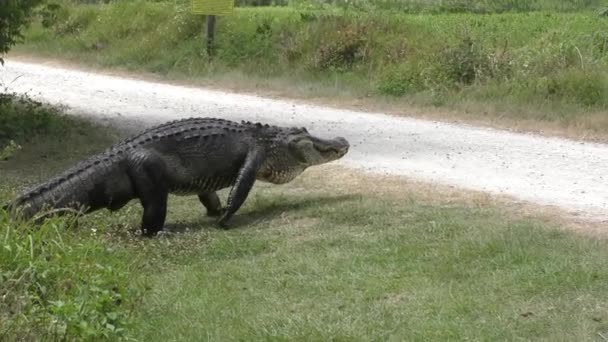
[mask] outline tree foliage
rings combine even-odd
[[[19,42],[19,39],[22,39],[21,31],[26,24],[28,23],[33,11],[34,7],[43,2],[45,0],[0,0],[0,54],[4,54],[8,52],[12,46]],[[0,63],[4,63],[3,59],[0,56]]]

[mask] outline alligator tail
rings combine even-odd
[[[103,185],[104,181],[116,168],[116,159],[103,154],[84,161],[60,174],[48,181],[36,186],[19,196],[12,202],[3,207],[10,211],[14,211],[18,217],[27,220],[41,218],[54,214],[62,215],[68,213],[85,213],[103,206],[107,203]]]

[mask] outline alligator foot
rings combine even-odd
[[[230,228],[229,224],[225,221],[220,221],[222,220],[218,221],[218,224],[221,229],[225,230],[229,230]]]
[[[198,195],[200,201],[206,209],[208,217],[219,217],[223,214],[224,210],[221,206],[220,200],[216,192],[205,192]]]
[[[147,237],[154,237],[160,232],[158,231],[150,230],[142,228],[141,230],[142,232],[142,236]]]
[[[224,230],[226,230],[230,229],[230,224],[229,226],[228,222],[230,218],[226,209],[224,208],[222,211],[221,217],[219,218],[217,222],[219,227]]]
[[[206,216],[207,215],[209,217],[220,217],[222,215],[223,211],[224,210],[207,210]]]

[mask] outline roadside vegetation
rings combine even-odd
[[[0,93],[0,160],[6,160],[12,158],[21,147],[20,143],[33,139],[40,135],[62,134],[65,130],[67,125],[57,109],[34,100],[24,95],[8,93]]]
[[[519,207],[509,207],[483,195],[355,174],[330,165],[312,169],[290,184],[279,186],[257,184],[228,231],[218,230],[195,197],[170,197],[166,232],[153,239],[139,237],[140,207],[136,200],[117,213],[102,211],[80,218],[49,218],[39,225],[15,220],[0,209],[0,340],[102,340],[179,341],[280,339],[293,340],[553,340],[598,341],[608,337],[608,240],[569,232],[558,218],[522,215]],[[593,1],[454,1],[336,2],[329,4],[293,3],[286,7],[239,8],[234,17],[219,18],[217,55],[211,60],[199,44],[201,20],[188,14],[185,1],[124,1],[105,3],[48,2],[38,9],[38,22],[26,32],[28,43],[19,50],[100,65],[155,72],[169,77],[220,80],[237,75],[259,81],[297,82],[311,96],[331,88],[341,96],[391,97],[413,104],[442,106],[489,105],[525,119],[556,122],[604,131],[606,58],[602,41],[607,20],[588,10],[598,5]],[[0,98],[0,205],[14,197],[17,193],[123,138],[127,132],[93,123],[22,95],[10,94],[9,79]]]
[[[41,226],[15,221],[0,211],[0,340],[42,339],[164,341],[168,340],[195,341],[204,336],[211,340],[287,339],[359,340],[382,339],[409,340],[502,340],[506,339],[595,341],[608,333],[608,292],[607,241],[580,236],[560,229],[559,221],[521,215],[481,195],[452,192],[433,185],[432,189],[388,178],[369,178],[329,166],[310,170],[294,182],[284,186],[257,185],[229,231],[218,230],[194,197],[170,197],[167,233],[152,239],[138,236],[140,208],[136,201],[114,215],[103,211],[76,220],[69,217],[47,219]],[[21,130],[34,133],[9,135],[22,146],[9,160],[0,161],[0,203],[7,200],[23,187],[46,178],[123,137],[125,133],[72,117],[61,117],[60,110],[27,103]],[[62,122],[53,129],[38,129],[36,123],[42,109],[48,122]]]
[[[592,134],[608,133],[608,12],[602,12],[601,1],[338,1],[331,3],[306,2],[272,3],[285,6],[263,7],[237,7],[233,16],[219,18],[217,26],[216,55],[212,58],[207,56],[201,40],[203,18],[189,14],[189,1],[154,1],[130,0],[93,4],[58,0],[49,2],[39,13],[39,20],[26,34],[27,44],[18,48],[19,53],[68,59],[86,64],[156,73],[168,77],[252,89],[256,87],[279,90],[291,96],[352,99],[394,104],[398,111],[400,104],[454,109],[457,116],[492,122],[544,122],[562,129]]]

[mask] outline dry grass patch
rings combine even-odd
[[[586,236],[603,239],[608,237],[605,220],[601,218],[589,217],[553,206],[542,205],[522,200],[506,195],[489,194],[485,192],[465,189],[457,187],[415,180],[404,176],[386,175],[364,172],[355,172],[351,169],[336,165],[327,165],[307,170],[303,176],[295,181],[293,185],[299,189],[310,191],[327,191],[338,194],[349,194],[353,196],[372,196],[376,198],[389,198],[407,203],[416,203],[422,205],[444,208],[459,207],[466,207],[471,209],[500,208],[501,213],[514,219],[531,219],[542,223],[548,226],[569,231],[573,231]]]

